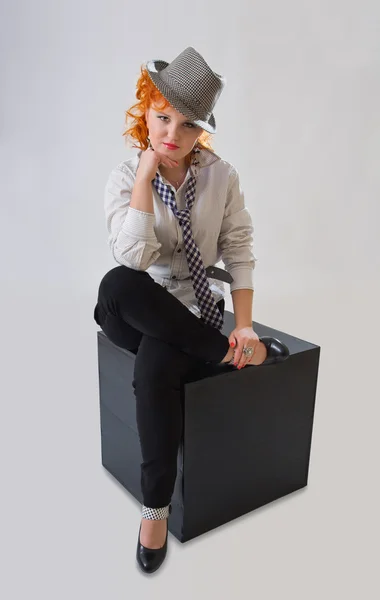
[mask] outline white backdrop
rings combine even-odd
[[[375,597],[378,585],[372,570],[377,539],[372,539],[379,500],[375,486],[378,471],[377,390],[379,299],[380,6],[375,0],[259,1],[158,2],[3,0],[1,8],[1,114],[0,131],[1,173],[2,405],[3,541],[7,565],[1,584],[4,598],[123,598],[131,596],[169,598],[286,598]],[[257,257],[253,319],[322,346],[308,488],[181,546],[171,535],[167,562],[150,588],[134,564],[139,520],[136,504],[106,473],[100,464],[96,330],[92,315],[100,278],[115,265],[108,247],[103,207],[103,191],[110,169],[135,153],[123,139],[124,112],[134,101],[134,91],[141,64],[151,58],[171,60],[191,44],[228,83],[215,109],[218,131],[214,139],[215,151],[238,168],[255,229],[255,253]],[[226,310],[233,310],[227,284]]]

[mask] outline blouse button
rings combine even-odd
[[[173,274],[172,279],[176,279],[176,276],[174,275]]]
[[[181,248],[180,247],[177,251],[179,254],[181,252]]]

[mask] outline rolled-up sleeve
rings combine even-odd
[[[134,176],[126,169],[118,167],[111,172],[105,188],[104,205],[108,235],[108,243],[116,262],[136,270],[145,270],[156,261],[160,254],[159,250],[161,246],[157,239],[154,228],[155,215],[130,207],[130,203],[134,182]]]
[[[248,210],[245,206],[243,189],[242,190],[238,173],[233,166],[229,176],[229,181],[226,202],[222,224],[218,240],[218,246],[226,269],[230,274],[234,280],[230,285],[231,292],[237,289],[250,289],[254,290],[254,281],[253,272],[257,259],[253,252],[253,234],[254,230],[251,216]]]

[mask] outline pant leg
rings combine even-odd
[[[118,334],[124,341],[131,342],[129,338],[138,339],[136,331],[172,345],[193,357],[208,362],[221,362],[229,348],[228,338],[218,330],[197,317],[179,300],[159,284],[145,271],[139,271],[123,266],[117,266],[109,271],[103,278],[99,287],[98,300],[95,310],[95,317],[99,325],[105,322],[107,315],[112,315],[125,322],[131,329],[124,327],[123,332]]]
[[[162,508],[170,504],[176,480],[178,451],[183,431],[183,416],[181,398],[181,388],[184,376],[201,361],[160,340],[143,335],[136,357],[133,386],[136,399],[136,416],[142,456],[141,471],[141,488],[144,506],[152,508]]]
[[[136,354],[143,335],[143,334],[132,327],[119,317],[112,314],[113,313],[107,313],[101,320],[97,315],[96,308],[95,310],[95,320],[109,339],[116,345],[132,352]]]
[[[183,380],[190,371],[205,362],[200,359],[195,358],[164,342],[139,333],[117,317],[110,315],[103,322],[102,329],[112,342],[135,353],[136,357],[132,384],[136,402],[136,418],[143,461],[141,465],[141,488],[144,506],[154,508],[161,508],[169,505],[173,492],[177,474],[177,456],[182,433],[183,421],[181,394]],[[223,315],[224,309],[224,299],[217,303]]]
[[[137,424],[143,461],[141,465],[141,488],[145,507],[160,508],[167,506],[170,502],[174,488],[177,472],[177,456],[182,433],[183,419],[181,401],[181,388],[183,379],[191,370],[204,361],[204,357],[194,356],[167,342],[145,334],[128,324],[120,314],[118,304],[121,293],[125,291],[124,285],[120,288],[116,286],[117,293],[111,294],[104,284],[104,277],[99,290],[98,304],[95,308],[94,317],[105,333],[115,344],[135,352],[136,356],[133,386],[136,399],[136,412]],[[165,299],[172,298],[192,316],[191,324],[200,322],[207,327],[201,327],[202,332],[214,329],[195,316],[178,300],[160,286],[147,274],[153,283],[165,293]],[[217,303],[222,315],[224,314],[224,298]],[[220,334],[222,338],[227,340],[227,349],[222,348],[223,358],[228,348],[228,338]],[[187,331],[182,327],[182,335],[187,335]],[[134,315],[139,313],[134,309]]]

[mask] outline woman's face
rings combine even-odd
[[[152,106],[146,111],[145,115],[149,133],[149,137],[151,144],[155,150],[175,160],[179,161],[189,154],[203,131],[203,129],[193,123],[183,115],[171,106],[169,106],[163,110],[156,109]],[[173,149],[171,145],[177,146]]]

